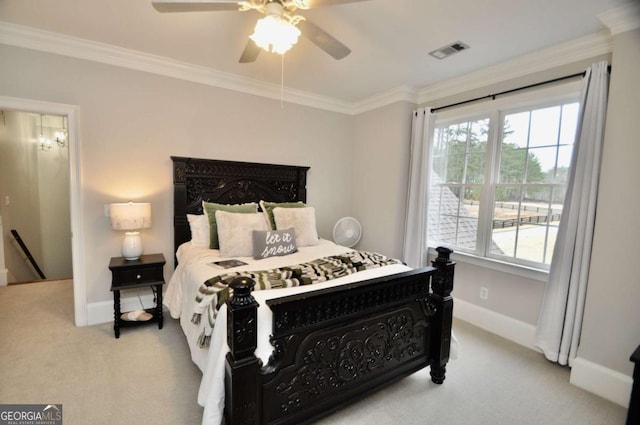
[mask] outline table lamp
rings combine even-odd
[[[110,215],[112,228],[115,230],[126,230],[122,248],[122,255],[125,259],[130,261],[139,259],[142,253],[142,244],[140,235],[138,229],[151,228],[151,207],[150,203],[137,203],[130,202],[126,203],[118,203],[110,204]]]

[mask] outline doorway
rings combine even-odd
[[[78,106],[71,105],[0,96],[0,110],[19,111],[40,115],[62,116],[66,117],[67,129],[67,135],[69,190],[69,204],[71,239],[71,251],[73,284],[74,300],[74,320],[76,326],[86,326],[88,322],[86,295],[85,267],[83,253],[83,232],[82,219],[80,151],[78,132]],[[0,262],[0,273],[7,268]],[[1,203],[7,200],[0,200]]]
[[[63,280],[72,278],[68,145],[67,134],[67,117],[62,115],[40,114],[11,110],[0,110],[0,213],[2,220],[0,227],[4,236],[4,266],[7,284],[32,282],[42,280]]]

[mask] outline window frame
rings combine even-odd
[[[478,213],[478,225],[475,249],[455,248],[457,253],[454,257],[461,261],[528,277],[538,280],[546,280],[550,265],[491,253],[493,209],[495,202],[496,187],[500,185],[498,181],[504,121],[505,115],[580,101],[582,80],[578,80],[499,97],[493,100],[470,104],[438,113],[433,131],[439,128],[465,120],[472,121],[489,117],[489,125],[485,158],[484,182],[481,188],[481,201]],[[428,240],[429,249],[433,249],[437,241]]]

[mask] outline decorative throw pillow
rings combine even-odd
[[[297,251],[295,229],[291,228],[282,230],[253,231],[253,255],[254,259],[261,259],[276,256],[284,256],[293,253]]]
[[[313,207],[296,208],[280,208],[278,207],[273,209],[274,220],[278,229],[294,228],[298,247],[317,245],[319,242],[316,226],[315,211]]]
[[[203,208],[208,218],[210,229],[210,241],[209,248],[214,249],[219,249],[218,232],[215,213],[219,210],[228,212],[241,213],[257,213],[257,209],[258,205],[256,203],[236,204],[221,204],[206,202],[203,201]]]
[[[252,256],[253,252],[253,240],[252,236],[254,230],[263,231],[267,230],[262,214],[258,213],[235,213],[219,210],[215,212],[218,229],[220,255],[223,257],[243,257]]]
[[[273,214],[273,209],[278,207],[281,208],[303,208],[307,206],[302,202],[284,202],[278,203],[274,202],[260,201],[260,206],[264,215],[268,225],[271,230],[275,230],[277,229]]]
[[[187,214],[187,217],[190,228],[191,234],[191,241],[193,246],[209,248],[210,242],[210,237],[209,222],[207,217],[205,214],[195,215],[191,214]]]

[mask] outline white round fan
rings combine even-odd
[[[362,228],[360,223],[353,217],[344,217],[337,221],[333,229],[333,241],[339,245],[347,247],[352,247],[357,244],[361,237],[362,233]]]

